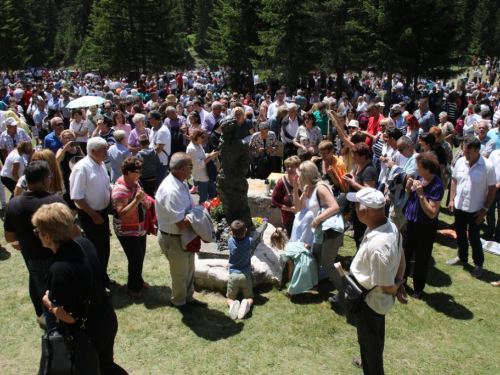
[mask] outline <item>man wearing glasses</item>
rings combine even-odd
[[[52,132],[44,138],[44,142],[43,144],[44,148],[50,149],[55,155],[58,150],[64,146],[62,141],[59,137],[64,129],[64,124],[62,119],[58,117],[54,117],[50,121]]]
[[[187,213],[195,206],[187,184],[187,179],[192,175],[193,163],[189,155],[181,151],[172,155],[169,165],[171,172],[163,181],[159,187],[155,197],[155,206],[158,222],[158,242],[163,253],[169,261],[172,281],[172,292],[171,303],[183,313],[192,311],[194,307],[207,307],[207,303],[196,300],[194,294],[195,253],[184,251],[181,240],[181,231],[191,226],[190,222],[186,217]]]

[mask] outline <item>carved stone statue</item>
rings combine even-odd
[[[246,179],[250,162],[249,155],[249,145],[238,138],[238,127],[237,120],[231,116],[221,120],[221,126],[222,134],[221,141],[219,146],[221,167],[217,180],[217,187],[219,196],[229,225],[235,220],[239,219],[245,222],[246,226],[249,231],[254,229],[247,198],[248,190],[248,183]]]

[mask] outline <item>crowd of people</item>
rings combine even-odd
[[[255,80],[255,90],[241,93],[228,90],[225,73],[205,71],[142,75],[135,81],[52,71],[32,79],[23,73],[3,74],[0,89],[0,146],[2,163],[0,192],[6,240],[22,253],[29,273],[29,291],[38,321],[51,329],[58,319],[78,331],[86,296],[93,295],[87,326],[92,339],[99,342],[102,373],[125,373],[113,360],[113,343],[117,328],[116,317],[104,291],[114,282],[107,274],[110,252],[110,221],[128,260],[127,294],[139,299],[142,290],[150,287],[142,276],[148,234],[157,235],[160,247],[170,264],[173,306],[186,313],[208,304],[194,298],[194,254],[199,248],[192,238],[210,239],[210,217],[194,203],[203,204],[217,196],[216,184],[223,119],[232,116],[238,124],[238,137],[249,146],[249,178],[266,179],[271,172],[284,173],[274,188],[271,201],[281,212],[283,227],[273,234],[272,241],[290,267],[289,297],[316,288],[322,268],[337,290],[342,291],[343,266],[335,260],[344,242],[344,232],[325,226],[332,218],[341,218],[350,223],[357,250],[349,271],[368,292],[356,319],[362,359],[352,361],[367,374],[382,374],[385,319],[396,299],[405,304],[410,273],[414,298],[423,298],[443,198],[448,188],[448,208],[454,213],[458,252],[448,265],[467,265],[470,244],[474,266],[472,277],[482,276],[484,259],[480,233],[484,219],[488,220],[482,236],[500,243],[499,208],[500,167],[499,94],[492,78],[488,81],[461,79],[455,84],[420,79],[415,87],[397,75],[378,77],[370,71],[363,76],[330,77],[322,90],[317,80],[303,81],[293,90],[267,86]],[[253,304],[249,242],[243,221],[231,223],[228,296],[227,302],[231,319],[244,318]],[[97,98],[96,105],[73,109],[70,102],[84,95]],[[342,296],[335,294],[328,299],[337,304]],[[392,80],[393,92],[385,92],[388,80]],[[92,268],[92,280],[80,276]],[[103,340],[102,322],[108,322]],[[236,300],[240,290],[245,299]],[[9,202],[4,187],[12,194]],[[490,75],[499,67],[490,66]]]

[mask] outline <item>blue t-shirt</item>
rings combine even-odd
[[[63,143],[60,138],[56,136],[54,131],[51,132],[51,133],[44,138],[44,148],[49,149],[55,154],[56,154],[58,150],[64,146]]]
[[[253,240],[250,236],[242,239],[231,237],[228,241],[228,246],[230,251],[229,260],[229,273],[252,273],[251,264],[251,257],[250,252],[252,248],[253,244]]]
[[[434,219],[429,218],[422,208],[420,204],[420,200],[416,191],[412,191],[408,199],[405,215],[409,221],[420,224],[430,224],[435,222],[438,220],[439,212]],[[423,191],[425,198],[435,201],[442,201],[444,194],[444,185],[441,179],[436,175],[427,185],[423,187]],[[418,177],[419,182],[424,180],[420,177]]]

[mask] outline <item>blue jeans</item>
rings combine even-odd
[[[56,319],[54,314],[50,313],[46,307],[42,304],[42,299],[45,294],[47,290],[47,281],[46,279],[53,261],[43,260],[35,260],[25,259],[26,263],[29,273],[29,283],[34,285],[36,292],[36,299],[42,306],[42,310],[44,314],[48,330],[56,326]]]
[[[215,197],[216,195],[216,188],[214,182],[211,181],[203,182],[198,181],[194,180],[194,185],[198,187],[199,197],[199,204],[200,204],[206,201]]]
[[[454,210],[455,216],[455,227],[457,236],[458,252],[458,256],[462,261],[467,262],[468,260],[468,254],[469,242],[472,249],[472,257],[475,265],[482,267],[484,262],[484,255],[480,235],[480,225],[476,224],[476,217],[474,216],[477,212],[471,213],[456,209]],[[467,230],[468,232],[468,238],[467,235]]]
[[[160,185],[168,174],[168,165],[164,165],[160,164],[162,165],[158,165],[156,171],[156,181],[155,190],[157,190]]]

